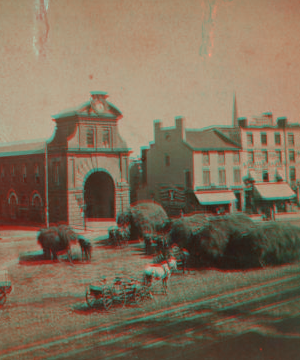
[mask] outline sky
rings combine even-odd
[[[163,126],[174,126],[174,117],[185,116],[187,128],[201,128],[212,125],[232,125],[233,94],[236,94],[238,116],[251,117],[269,111],[273,113],[274,118],[286,116],[290,122],[299,122],[300,74],[299,66],[300,50],[300,2],[296,0],[84,0],[0,0],[0,141],[13,141],[51,137],[55,124],[51,118],[65,109],[75,107],[89,100],[91,90],[108,92],[109,100],[124,114],[119,123],[120,132],[135,156],[140,155],[140,147],[149,145],[153,138],[153,120],[161,119]]]

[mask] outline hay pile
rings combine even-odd
[[[265,266],[266,265],[277,265],[284,264],[296,261],[300,259],[300,227],[287,223],[268,222],[259,224],[248,232],[243,238],[243,242],[246,246],[243,247],[243,254],[247,259],[250,262],[255,265]]]
[[[119,226],[130,225],[131,233],[131,239],[136,239],[140,237],[144,237],[146,233],[147,234],[154,234],[157,232],[162,230],[168,223],[168,217],[164,209],[160,205],[153,202],[144,202],[136,205],[132,207],[126,212],[120,213],[117,218],[117,223]]]
[[[188,249],[190,252],[192,244],[193,235],[202,228],[205,223],[209,222],[206,216],[202,214],[196,214],[194,215],[185,217],[172,221],[171,229],[169,234],[170,238],[170,243],[172,244],[176,243],[179,247]]]
[[[196,215],[195,219],[197,223],[191,223],[188,227],[190,239],[185,245],[197,264],[209,266],[216,266],[221,267],[224,263],[223,257],[228,257],[228,252],[232,246],[231,244],[234,243],[235,239],[239,239],[254,226],[255,226],[252,220],[244,214],[231,214],[231,215],[208,217],[203,217],[203,215]]]

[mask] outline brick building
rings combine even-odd
[[[118,122],[122,117],[121,112],[113,105],[107,101],[107,94],[102,92],[92,92],[90,100],[76,109],[63,112],[53,117],[57,126],[50,140],[0,144],[0,183],[1,223],[25,223],[32,222],[45,225],[55,223],[67,223],[74,226],[82,226],[86,220],[100,219],[114,219],[119,210],[129,207],[128,160],[130,151],[118,130]]]

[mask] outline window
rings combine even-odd
[[[5,176],[5,167],[3,164],[1,167],[1,179],[4,180]]]
[[[265,133],[261,133],[261,144],[263,145],[267,145],[267,134]]]
[[[282,163],[282,152],[280,150],[276,150],[275,154],[276,152],[276,162],[278,163]]]
[[[39,166],[37,163],[35,166],[35,180],[36,184],[39,184],[40,182],[40,171]]]
[[[253,144],[253,134],[251,133],[247,133],[247,144],[248,146],[252,146]]]
[[[294,145],[294,134],[290,133],[288,135],[288,145]]]
[[[102,139],[103,147],[108,148],[110,147],[110,129],[108,128],[104,128],[103,131],[102,135]]]
[[[289,150],[289,162],[294,163],[295,161],[295,151],[293,150]]]
[[[225,155],[224,151],[220,151],[219,153],[218,151],[218,163],[223,165],[224,163],[225,165]]]
[[[226,180],[225,169],[219,169],[219,185],[224,185],[226,184]]]
[[[23,164],[22,167],[22,180],[25,184],[27,181],[27,168],[25,164]]]
[[[60,163],[58,162],[54,162],[53,165],[54,174],[53,172],[54,177],[53,180],[56,185],[59,185],[59,181],[60,181],[59,177],[60,173]]]
[[[203,170],[203,185],[205,186],[209,186],[210,184],[210,171],[208,170]]]
[[[290,175],[290,181],[296,181],[296,174],[295,167],[290,167],[289,171]]]
[[[281,137],[280,133],[275,133],[275,144],[277,145],[281,145]]]
[[[263,150],[262,152],[263,156],[263,161],[264,163],[268,163],[268,154],[267,150]]]
[[[267,170],[264,170],[262,175],[263,179],[263,182],[268,182],[269,180],[269,175]]]
[[[240,155],[238,151],[237,151],[233,153],[233,160],[234,164],[239,164],[240,162]]]
[[[165,166],[170,166],[170,156],[169,155],[165,155]]]
[[[87,128],[86,139],[88,148],[89,147],[94,147],[94,129],[92,127],[88,127],[90,128]]]
[[[11,165],[11,176],[13,182],[15,179],[15,165]]]
[[[209,165],[209,152],[203,152],[203,165]]]
[[[240,170],[241,169],[237,168],[235,169],[234,170],[234,183],[236,184],[240,184],[241,182],[241,177]]]
[[[254,162],[254,152],[253,151],[249,151],[248,154],[248,162],[249,164],[253,164]]]

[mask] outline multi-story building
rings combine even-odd
[[[14,144],[10,143],[0,144],[0,179],[1,223],[27,223],[31,221],[41,224],[58,223],[64,223],[81,226],[88,219],[108,219],[115,218],[117,212],[129,206],[128,161],[130,151],[118,131],[118,121],[122,118],[122,114],[115,106],[108,102],[106,93],[92,91],[90,100],[76,110],[63,112],[55,116],[56,128],[51,139],[37,142],[33,141]]]
[[[176,213],[196,210],[201,211],[214,211],[221,206],[227,211],[240,206],[239,197],[243,187],[241,178],[240,146],[235,141],[230,139],[216,128],[209,128],[202,130],[191,130],[185,129],[185,119],[179,116],[175,121],[175,128],[162,128],[160,121],[154,121],[154,140],[149,149],[142,149],[142,166],[144,177],[143,186],[139,193],[140,198],[151,198],[163,204],[170,213]]]
[[[294,198],[297,187],[297,179],[300,175],[300,124],[288,124],[287,118],[279,118],[274,125],[272,113],[267,113],[250,120],[234,117],[232,126],[216,126],[209,128],[197,130],[185,129],[183,118],[176,118],[174,128],[162,128],[160,121],[154,121],[154,141],[148,149],[143,149],[141,163],[144,179],[142,188],[138,193],[141,198],[152,198],[161,203],[166,209],[175,208],[176,213],[181,209],[188,211],[194,210],[211,212],[222,206],[226,211],[235,210],[241,210],[251,212],[265,212],[267,208],[277,211],[285,210],[287,202]]]

